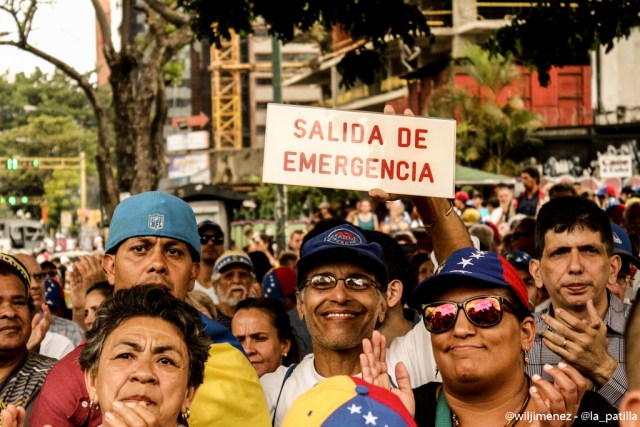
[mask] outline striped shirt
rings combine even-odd
[[[611,404],[618,407],[628,387],[625,366],[624,350],[626,321],[632,305],[624,303],[607,291],[609,303],[608,309],[604,318],[604,323],[607,327],[608,354],[619,364],[613,375],[607,383],[601,386],[596,386],[595,390]],[[542,310],[534,314],[536,326],[536,338],[534,344],[527,354],[528,362],[525,369],[530,376],[536,374],[540,375],[551,381],[551,378],[542,372],[544,364],[556,365],[561,361],[560,357],[545,346],[542,341],[542,333],[550,327],[542,321],[541,317],[544,313],[553,316],[553,309],[550,303]]]

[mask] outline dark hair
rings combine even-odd
[[[288,366],[294,363],[298,363],[301,359],[297,341],[288,315],[282,302],[277,299],[268,297],[258,298],[251,297],[239,302],[236,307],[235,313],[243,309],[256,309],[261,310],[269,316],[274,326],[278,332],[278,338],[282,341],[289,340],[291,344],[286,356],[283,357],[283,365]]]
[[[540,179],[540,173],[539,169],[534,166],[530,166],[525,168],[521,171],[521,173],[525,173],[532,177],[539,185]]]
[[[96,312],[93,328],[86,332],[86,342],[78,359],[79,364],[83,370],[90,370],[93,374],[97,372],[101,353],[105,342],[109,335],[126,320],[136,317],[159,318],[175,326],[180,332],[189,352],[189,374],[188,385],[198,387],[204,380],[204,366],[209,354],[210,339],[203,331],[202,322],[198,311],[187,303],[177,299],[163,289],[154,285],[137,285],[130,288],[121,290],[115,293],[112,298],[105,300]]]
[[[404,250],[397,240],[388,234],[379,231],[361,230],[368,242],[375,242],[381,245],[383,250],[384,264],[385,262],[388,272],[388,281],[399,280],[403,285],[403,291],[401,301],[404,304],[412,292],[414,285],[410,283],[409,268],[410,264],[407,256]]]
[[[542,205],[536,218],[535,237],[535,252],[536,258],[541,258],[544,250],[546,232],[552,230],[557,233],[571,232],[577,227],[584,228],[601,234],[602,242],[608,255],[613,255],[613,239],[610,221],[605,212],[594,201],[578,196],[566,196],[553,199]]]
[[[110,285],[108,281],[100,281],[95,283],[87,289],[86,294],[87,295],[94,291],[101,293],[105,298],[109,298],[113,296],[114,290],[114,286]]]
[[[278,259],[278,264],[281,265],[286,265],[290,262],[292,262],[294,266],[296,264],[294,263],[298,260],[299,256],[293,251],[289,250],[285,250],[280,253]]]
[[[270,262],[268,256],[264,253],[260,251],[254,251],[247,254],[251,260],[254,268],[253,272],[254,272],[256,279],[261,284],[265,274],[273,267]]]
[[[555,184],[549,189],[548,193],[550,200],[557,197],[570,196],[568,195],[574,196],[578,194],[574,186],[570,184],[561,182]]]
[[[44,262],[40,263],[40,266],[42,269],[49,268],[57,270],[58,268],[55,263],[54,263],[51,261],[42,261]]]

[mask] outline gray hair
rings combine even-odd
[[[189,354],[189,374],[188,385],[196,387],[203,383],[204,373],[204,365],[209,355],[210,340],[203,330],[203,325],[197,310],[183,301],[176,299],[162,288],[152,285],[136,285],[131,288],[117,291],[112,298],[105,300],[97,310],[93,326],[86,334],[86,343],[78,359],[79,364],[84,371],[89,370],[95,375],[98,369],[100,356],[106,340],[111,333],[126,320],[135,317],[145,317],[158,318],[166,321],[176,327],[180,332]]]

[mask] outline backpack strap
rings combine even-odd
[[[288,379],[297,365],[297,363],[293,363],[295,364],[290,365],[285,373],[278,396],[276,402],[272,419],[272,426],[275,426],[275,419],[277,411],[278,404],[285,384]]]

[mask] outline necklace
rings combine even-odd
[[[510,419],[507,423],[505,423],[504,427],[511,427],[515,425],[521,417],[530,399],[530,394],[528,391],[523,402],[519,408],[517,414]],[[460,422],[456,414],[451,410],[451,419],[452,425],[458,427],[460,426]],[[530,387],[530,379],[527,375],[528,385],[528,390]]]

